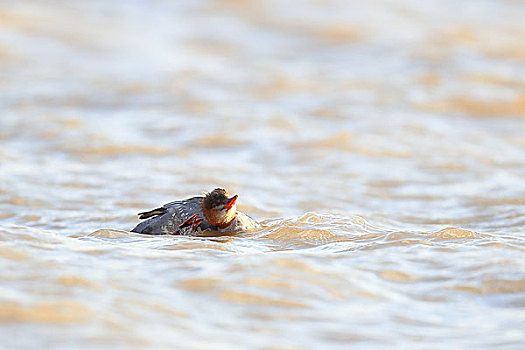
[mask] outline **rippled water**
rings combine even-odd
[[[525,343],[525,76],[525,8],[521,1],[353,1],[72,1],[0,1],[0,343],[3,348],[245,348],[266,349],[429,348],[522,348]],[[239,195],[239,208],[264,223],[261,230],[230,237],[146,236],[128,232],[137,222],[136,212],[213,189],[220,185]]]

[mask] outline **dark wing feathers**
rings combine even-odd
[[[192,205],[190,204],[200,203],[203,198],[204,197],[198,196],[196,197],[194,197],[183,200],[179,200],[168,203],[163,205],[163,208],[168,208],[174,206],[189,204]]]
[[[185,214],[186,218],[190,217],[194,213],[187,213],[184,206],[189,204],[190,208],[187,209],[200,210],[200,202],[204,197],[193,197],[185,200],[180,200],[172,202],[166,204],[161,207],[148,211],[139,213],[139,219],[147,219],[154,216],[158,216],[167,213],[170,207],[177,207]]]
[[[153,216],[161,215],[165,214],[168,210],[164,207],[160,207],[162,208],[157,208],[150,211],[144,212],[139,213],[139,219],[145,219],[149,218]]]

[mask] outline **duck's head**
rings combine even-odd
[[[228,226],[235,219],[237,214],[236,207],[236,201],[238,197],[237,195],[230,197],[228,197],[227,191],[221,188],[217,188],[206,194],[201,204],[201,208],[206,219],[212,226],[216,226],[222,229]]]

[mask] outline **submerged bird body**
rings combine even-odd
[[[139,219],[148,219],[140,223],[131,231],[133,232],[156,235],[167,234],[190,234],[201,231],[237,232],[260,228],[260,226],[257,222],[245,214],[236,210],[236,205],[237,195],[228,198],[224,189],[217,189],[203,196],[192,197],[188,199],[171,202],[160,207],[147,212],[139,213]]]
[[[160,208],[155,209],[148,212],[138,214],[140,219],[149,219],[138,224],[132,231],[133,232],[158,235],[159,234],[170,234],[175,232],[180,226],[194,215],[198,213],[198,216],[203,217],[202,209],[199,207],[203,197],[195,197],[184,200],[176,201],[166,204]],[[200,228],[203,230],[212,230],[215,228],[206,221],[201,223]]]

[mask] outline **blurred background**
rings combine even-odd
[[[525,3],[516,0],[440,1],[391,0],[357,1],[320,0],[78,1],[42,0],[0,1],[0,340],[4,348],[116,348],[173,347],[193,349],[242,348],[264,349],[379,348],[519,347],[525,343],[525,242]],[[135,213],[219,187],[239,195],[239,208],[264,224],[264,229],[231,238],[151,237],[127,232],[139,222]]]

